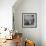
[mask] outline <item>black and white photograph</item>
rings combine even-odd
[[[33,28],[37,27],[37,13],[22,13],[22,27],[29,27]]]

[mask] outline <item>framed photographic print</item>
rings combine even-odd
[[[22,27],[29,28],[36,28],[37,26],[37,13],[22,13]]]

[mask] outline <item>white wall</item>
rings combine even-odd
[[[42,46],[46,46],[46,0],[42,0],[41,3],[41,37],[42,39],[41,38],[42,42]]]
[[[6,27],[10,29],[12,28],[12,7],[16,1],[17,0],[0,0],[0,27]]]
[[[18,30],[18,32],[23,32],[23,36],[24,36],[24,38],[27,38],[35,41],[36,46],[41,46],[41,34],[40,34],[41,28],[40,27],[41,24],[40,24],[40,19],[41,17],[40,17],[40,7],[41,7],[41,4],[40,4],[41,3],[40,0],[23,0],[22,2],[17,5],[17,3],[13,7],[14,16],[16,17],[14,19],[15,19],[15,29]],[[26,12],[26,13],[37,13],[37,28],[22,28],[22,14],[23,12]],[[20,1],[17,1],[20,2]],[[17,5],[17,6],[16,6]]]

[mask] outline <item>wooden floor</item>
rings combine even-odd
[[[6,42],[2,43],[0,46],[16,46],[15,41],[15,39],[11,40],[6,40]]]

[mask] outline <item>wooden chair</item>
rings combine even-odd
[[[15,33],[15,38],[16,46],[21,46],[22,42],[22,33]]]

